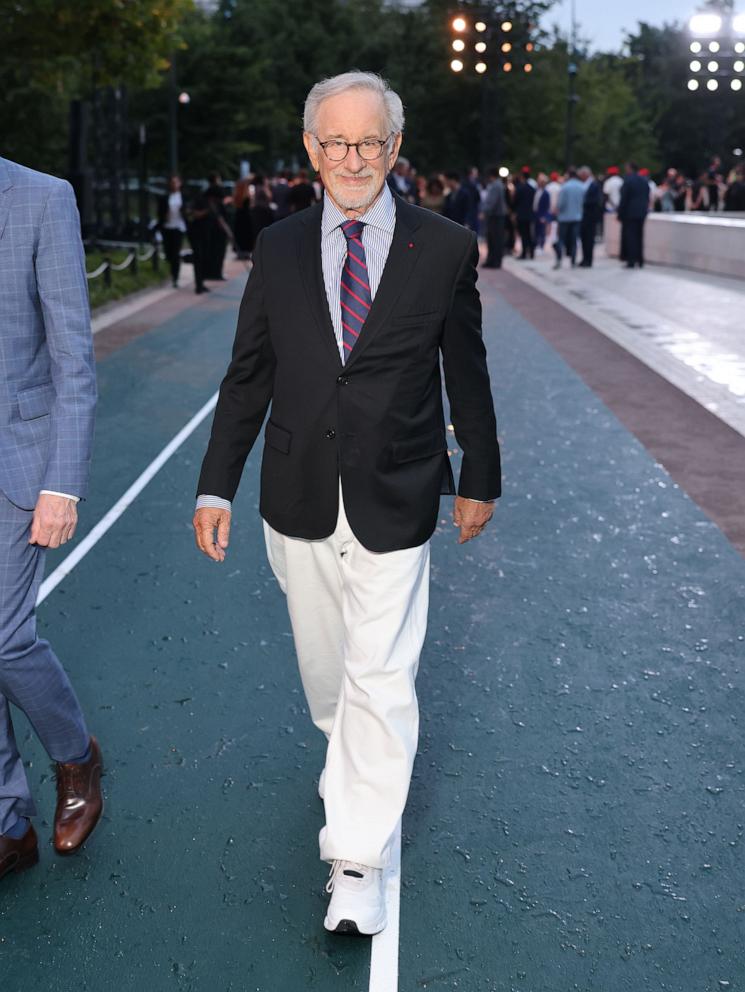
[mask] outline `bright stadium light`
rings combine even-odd
[[[481,33],[486,31],[487,27],[486,23],[482,21],[477,21],[474,26],[476,31]]]
[[[452,25],[453,29],[457,32],[463,32],[467,29],[467,24],[466,20],[462,17],[458,16],[453,20]]]
[[[734,33],[739,34],[745,34],[745,14],[738,14],[733,18],[732,23],[732,29]]]
[[[733,91],[737,91],[741,90],[743,84],[740,79],[733,79],[730,84]]]
[[[507,20],[501,23],[501,27],[502,31],[507,32],[511,31],[513,26],[511,21]]]
[[[476,63],[475,68],[475,72],[482,74],[486,71],[487,67],[485,63],[480,61],[481,62]]]
[[[715,53],[719,52],[720,48],[720,45],[718,41],[711,41],[708,46],[710,52]]]
[[[708,13],[700,13],[691,17],[689,21],[689,29],[692,34],[700,36],[708,36],[716,34],[721,30],[722,24],[722,19],[720,15]]]
[[[462,39],[455,39],[452,43],[452,47],[454,51],[458,52],[462,52],[465,48],[465,41]]]
[[[512,68],[512,64],[509,62],[505,62],[503,68],[504,72],[510,72]]]
[[[476,52],[481,54],[485,52],[487,47],[485,42],[477,42],[474,47]]]
[[[506,42],[501,45],[501,50],[503,53],[507,53],[511,51],[512,49],[512,44],[508,42]]]
[[[719,67],[719,62],[712,60],[707,63],[707,68],[709,72],[714,73],[718,71]]]
[[[693,41],[690,45],[690,50],[693,54],[697,54],[701,52],[702,48],[701,42],[697,41]]]
[[[504,179],[509,176],[509,169],[505,166],[499,167],[499,174],[500,178]]]
[[[689,67],[692,72],[696,72],[700,71],[702,67],[702,63],[698,60],[691,60]]]
[[[717,79],[709,79],[707,82],[707,88],[712,92],[717,90],[719,85]]]
[[[745,53],[745,42],[737,42],[734,46],[734,50],[737,54],[741,54]]]
[[[741,60],[736,60],[733,65],[734,71],[740,73],[745,71],[745,62]]]
[[[524,71],[529,74],[532,70],[532,64],[527,62],[524,66]]]
[[[690,79],[687,84],[689,90],[694,91],[698,90],[699,86],[699,81],[695,79]]]
[[[450,67],[453,72],[458,72],[462,71],[464,66],[462,61],[458,59],[453,59],[450,64]]]

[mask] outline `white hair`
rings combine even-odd
[[[387,132],[396,134],[404,131],[404,113],[402,101],[398,95],[380,75],[374,73],[354,70],[318,82],[311,89],[305,101],[303,123],[304,131],[314,135],[317,133],[317,122],[320,105],[326,99],[350,90],[368,90],[379,95],[384,105],[386,120],[385,125]]]

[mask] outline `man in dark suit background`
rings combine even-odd
[[[626,176],[623,183],[618,211],[618,217],[622,225],[621,239],[622,253],[627,268],[643,267],[643,232],[644,224],[649,208],[649,182],[639,174],[639,167],[634,161],[626,164]]]
[[[595,241],[599,223],[602,217],[602,187],[588,166],[582,166],[578,172],[579,179],[585,184],[582,217],[580,230],[582,253],[581,267],[592,267]]]
[[[232,360],[222,386],[199,483],[194,526],[198,546],[211,560],[224,561],[228,544],[232,503],[243,468],[271,403],[262,462],[260,505],[269,560],[287,599],[303,685],[312,720],[327,738],[326,761],[319,785],[327,820],[319,838],[321,859],[332,863],[325,927],[334,932],[374,934],[386,926],[383,878],[408,792],[419,730],[415,678],[426,627],[429,578],[429,541],[438,519],[440,494],[456,492],[447,450],[440,372],[442,358],[452,420],[463,458],[453,516],[461,544],[481,534],[500,492],[499,447],[481,329],[481,307],[476,285],[477,243],[474,233],[392,195],[385,178],[398,156],[403,130],[402,100],[374,73],[350,72],[316,84],[306,98],[303,139],[309,156],[325,187],[324,202],[265,229],[256,243],[253,267],[241,305]]]

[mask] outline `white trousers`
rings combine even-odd
[[[264,523],[268,560],[287,599],[301,677],[313,722],[328,737],[324,797],[326,824],[319,834],[321,860],[348,860],[379,868],[387,867],[392,839],[406,802],[418,740],[418,709],[414,683],[426,629],[429,593],[429,542],[419,547],[379,554],[366,550],[356,539],[347,521],[340,493],[340,507],[336,530],[329,538],[314,541],[283,536]]]

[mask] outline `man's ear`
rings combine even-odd
[[[312,166],[315,171],[318,172],[319,168],[318,145],[314,136],[308,132],[303,132],[303,142]]]
[[[388,162],[388,171],[392,170],[398,158],[402,142],[402,133],[399,132],[396,136],[391,150]]]

